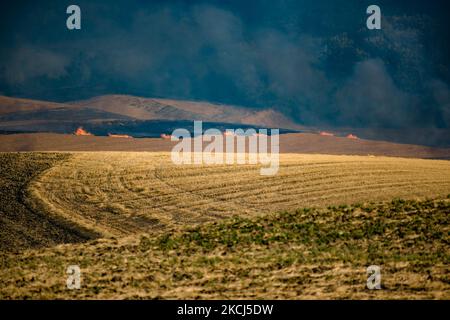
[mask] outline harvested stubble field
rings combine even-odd
[[[11,154],[0,154],[0,251],[15,251],[25,248],[42,247],[54,245],[61,243],[86,241],[96,235],[81,229],[77,224],[72,224],[65,220],[41,210],[36,210],[34,203],[28,196],[28,184],[41,173],[56,164],[68,158],[68,154],[42,154],[32,153],[26,154],[15,153]]]
[[[46,249],[27,251],[20,256],[7,256],[0,260],[1,298],[103,298],[107,299],[132,298],[238,299],[243,298],[289,299],[308,298],[371,298],[450,299],[449,258],[449,226],[450,200],[417,202],[396,200],[382,205],[362,205],[337,207],[326,209],[307,209],[249,218],[236,217],[164,234],[151,234],[117,239],[99,239],[88,244],[62,245]],[[366,290],[366,267],[371,264],[380,265],[382,269],[382,290]],[[82,269],[81,290],[68,290],[65,285],[65,268],[77,263]]]
[[[271,177],[259,176],[259,166],[248,165],[232,166],[173,166],[168,153],[92,152],[67,155],[43,154],[1,154],[1,163],[10,162],[10,166],[2,166],[1,178],[15,184],[25,168],[41,168],[31,177],[20,181],[30,212],[45,215],[70,227],[77,226],[84,238],[99,238],[85,243],[59,245],[41,249],[24,242],[21,254],[2,253],[0,257],[0,298],[445,298],[450,299],[449,261],[449,224],[450,200],[445,199],[450,192],[450,168],[449,161],[356,156],[302,155],[282,155],[279,174]],[[365,268],[370,264],[381,265],[383,290],[367,290]],[[80,290],[68,290],[65,285],[67,265],[80,265],[82,272],[82,285]],[[41,167],[39,160],[56,158],[55,162]],[[400,197],[413,200],[391,200]],[[74,242],[68,238],[59,242]],[[20,197],[9,197],[12,202]],[[10,251],[6,245],[1,251]],[[13,175],[7,170],[17,170]]]
[[[51,211],[106,236],[119,236],[131,234],[141,231],[160,230],[200,223],[237,214],[248,216],[296,209],[304,207],[316,207],[372,201],[382,201],[402,197],[410,198],[445,197],[450,191],[450,166],[448,161],[392,158],[386,157],[313,155],[281,155],[279,173],[273,176],[260,176],[259,165],[172,165],[169,153],[144,153],[102,152],[98,153],[76,153],[68,160],[50,169],[31,184],[30,193]]]

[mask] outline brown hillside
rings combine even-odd
[[[62,108],[68,107],[66,105],[59,103],[44,101],[27,99],[7,97],[5,96],[0,96],[0,115],[17,112],[30,111],[37,111]]]
[[[177,120],[198,120],[214,122],[221,122],[249,124],[279,128],[296,129],[301,129],[301,126],[296,124],[280,113],[272,109],[260,110],[255,110],[229,105],[215,104],[204,102],[145,98],[123,95],[105,95],[86,100],[73,102],[72,104],[80,106],[94,108],[139,119],[153,120],[154,119]]]

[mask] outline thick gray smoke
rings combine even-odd
[[[38,7],[25,3],[4,10],[6,28],[1,30],[0,73],[0,91],[5,94],[55,100],[71,100],[107,93],[119,93],[210,101],[236,104],[255,108],[274,107],[302,124],[371,127],[403,127],[407,126],[450,127],[450,96],[447,34],[442,29],[439,4],[426,9],[411,2],[400,5],[380,4],[383,14],[383,30],[369,31],[365,26],[367,4],[360,1],[315,1],[287,1],[275,3],[271,1],[208,2],[156,1],[151,2],[133,1],[106,3],[99,1],[79,1],[82,12],[82,31],[65,30],[65,6],[59,2],[44,2]]]

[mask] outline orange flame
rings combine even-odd
[[[132,138],[132,136],[124,134],[114,134],[108,133],[108,136],[114,138]]]
[[[74,133],[75,135],[80,136],[91,136],[92,134],[88,132],[81,127],[79,127]]]
[[[348,134],[346,137],[346,138],[351,139],[359,139],[357,136],[352,134]]]

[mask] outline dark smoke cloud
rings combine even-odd
[[[343,123],[353,123],[356,125],[361,126],[365,124],[369,126],[383,126],[394,127],[400,123],[410,123],[409,115],[413,114],[414,110],[408,110],[408,106],[411,106],[411,97],[397,87],[388,73],[383,62],[379,59],[372,59],[363,61],[356,64],[354,73],[350,80],[336,93],[336,101],[340,111],[338,122]]]
[[[207,1],[157,1],[147,2],[130,0],[125,2],[79,1],[82,12],[82,31],[65,30],[65,3],[48,1],[39,6],[26,2],[4,11],[6,27],[0,32],[0,91],[12,95],[57,100],[72,100],[105,93],[118,93],[200,100],[237,104],[255,108],[274,107],[302,124],[381,127],[425,126],[446,128],[450,126],[448,45],[446,39],[448,32],[443,29],[442,4],[436,2],[428,7],[413,1],[399,5],[380,2],[383,14],[382,31],[368,31],[365,27],[365,9],[369,3],[358,1]]]

